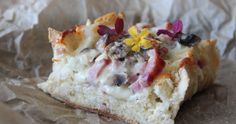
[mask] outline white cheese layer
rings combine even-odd
[[[79,84],[83,84],[90,83],[102,91],[109,95],[122,99],[127,99],[131,98],[134,93],[128,88],[128,84],[124,86],[119,86],[113,85],[113,76],[117,74],[128,76],[133,76],[141,74],[143,66],[146,64],[144,60],[141,59],[134,63],[129,63],[129,58],[126,58],[125,61],[113,61],[107,66],[105,68],[97,78],[91,82],[91,80],[88,80],[89,76],[89,69],[92,65],[95,59],[95,63],[108,58],[107,54],[104,52],[100,54],[98,50],[94,49],[80,51],[87,46],[91,46],[91,44],[84,44],[84,46],[79,47],[82,49],[77,49],[73,54],[65,56],[61,61],[54,63],[53,68],[53,72],[50,76],[49,79],[60,81],[64,81],[69,79]],[[160,46],[168,49],[168,53],[164,57],[166,65],[163,72],[167,72],[171,71],[173,72],[177,72],[179,64],[182,60],[182,59],[186,57],[188,52],[191,48],[189,47],[183,46],[176,41],[172,41],[167,35],[161,35],[157,37],[162,41]],[[169,81],[168,84],[164,85],[167,89],[166,91],[162,91],[156,90],[156,94],[163,93],[168,96],[173,88],[173,84]],[[89,43],[91,39],[89,33],[90,29],[94,26],[88,25],[85,31],[85,35],[89,36],[84,40]]]

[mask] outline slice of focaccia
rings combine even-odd
[[[79,25],[69,30],[61,32],[49,28],[49,40],[52,45],[54,55],[52,59],[53,63],[53,71],[49,76],[47,81],[37,85],[43,91],[60,100],[74,107],[101,114],[110,117],[123,120],[129,123],[152,124],[172,124],[182,102],[191,97],[197,92],[209,86],[214,81],[219,63],[219,57],[217,53],[216,44],[215,40],[207,40],[203,41],[197,36],[193,34],[186,34],[182,32],[183,24],[179,19],[172,23],[168,22],[161,26],[151,26],[150,24],[140,23],[130,27],[124,32],[124,18],[123,14],[109,13],[97,19],[92,23],[89,21],[84,25]]]

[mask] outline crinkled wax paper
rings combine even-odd
[[[36,84],[45,80],[51,71],[51,59],[52,55],[51,46],[48,42],[47,35],[47,28],[52,27],[56,29],[61,30],[69,28],[76,24],[84,23],[87,18],[92,20],[101,15],[111,11],[121,12],[122,10],[126,15],[126,26],[130,26],[134,22],[149,22],[158,25],[168,20],[173,21],[179,18],[183,20],[184,26],[184,32],[189,32],[194,33],[200,36],[204,39],[211,38],[219,40],[217,44],[222,59],[221,65],[217,79],[214,84],[206,90],[195,95],[192,99],[185,102],[182,106],[176,118],[176,124],[232,124],[236,123],[236,55],[236,0],[145,0],[50,0],[0,0],[0,102],[0,124],[25,124],[29,123],[36,124],[94,124],[123,123],[94,114],[71,108],[45,94],[35,87]]]

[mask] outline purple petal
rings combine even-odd
[[[168,35],[169,37],[174,38],[175,34],[170,32],[171,31],[169,31],[165,29],[161,29],[157,31],[157,34],[158,36],[162,34]]]
[[[117,35],[117,33],[115,29],[111,29],[109,32],[109,35]]]
[[[181,32],[182,32],[183,26],[183,24],[181,20],[177,20],[173,23],[172,28],[172,29],[175,34]]]
[[[97,31],[99,35],[110,34],[110,32],[113,32],[112,29],[111,29],[105,25],[100,25],[99,24],[98,29]]]
[[[124,27],[124,23],[123,19],[118,17],[116,20],[115,25],[115,29],[117,34],[123,33],[122,32]]]

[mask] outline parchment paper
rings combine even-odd
[[[207,90],[197,94],[190,100],[185,102],[182,106],[176,118],[176,124],[232,124],[236,123],[236,37],[236,0],[197,0],[193,1],[187,0],[101,0],[0,0],[0,124],[25,124],[29,123],[36,124],[102,124],[115,123],[119,124],[124,122],[117,121],[99,116],[99,115],[90,113],[77,109],[73,109],[52,98],[35,87],[37,83],[44,81],[51,71],[51,59],[52,55],[51,46],[48,42],[47,35],[47,28],[52,27],[59,30],[63,30],[71,27],[76,24],[84,23],[87,18],[92,20],[101,15],[111,11],[119,12],[124,11],[126,15],[126,27],[136,22],[150,22],[157,25],[162,23],[168,20],[173,21],[179,18],[184,22],[184,32],[189,32],[194,33],[200,36],[204,39],[211,38],[219,40],[217,44],[222,59],[219,73],[214,85],[210,86]]]

